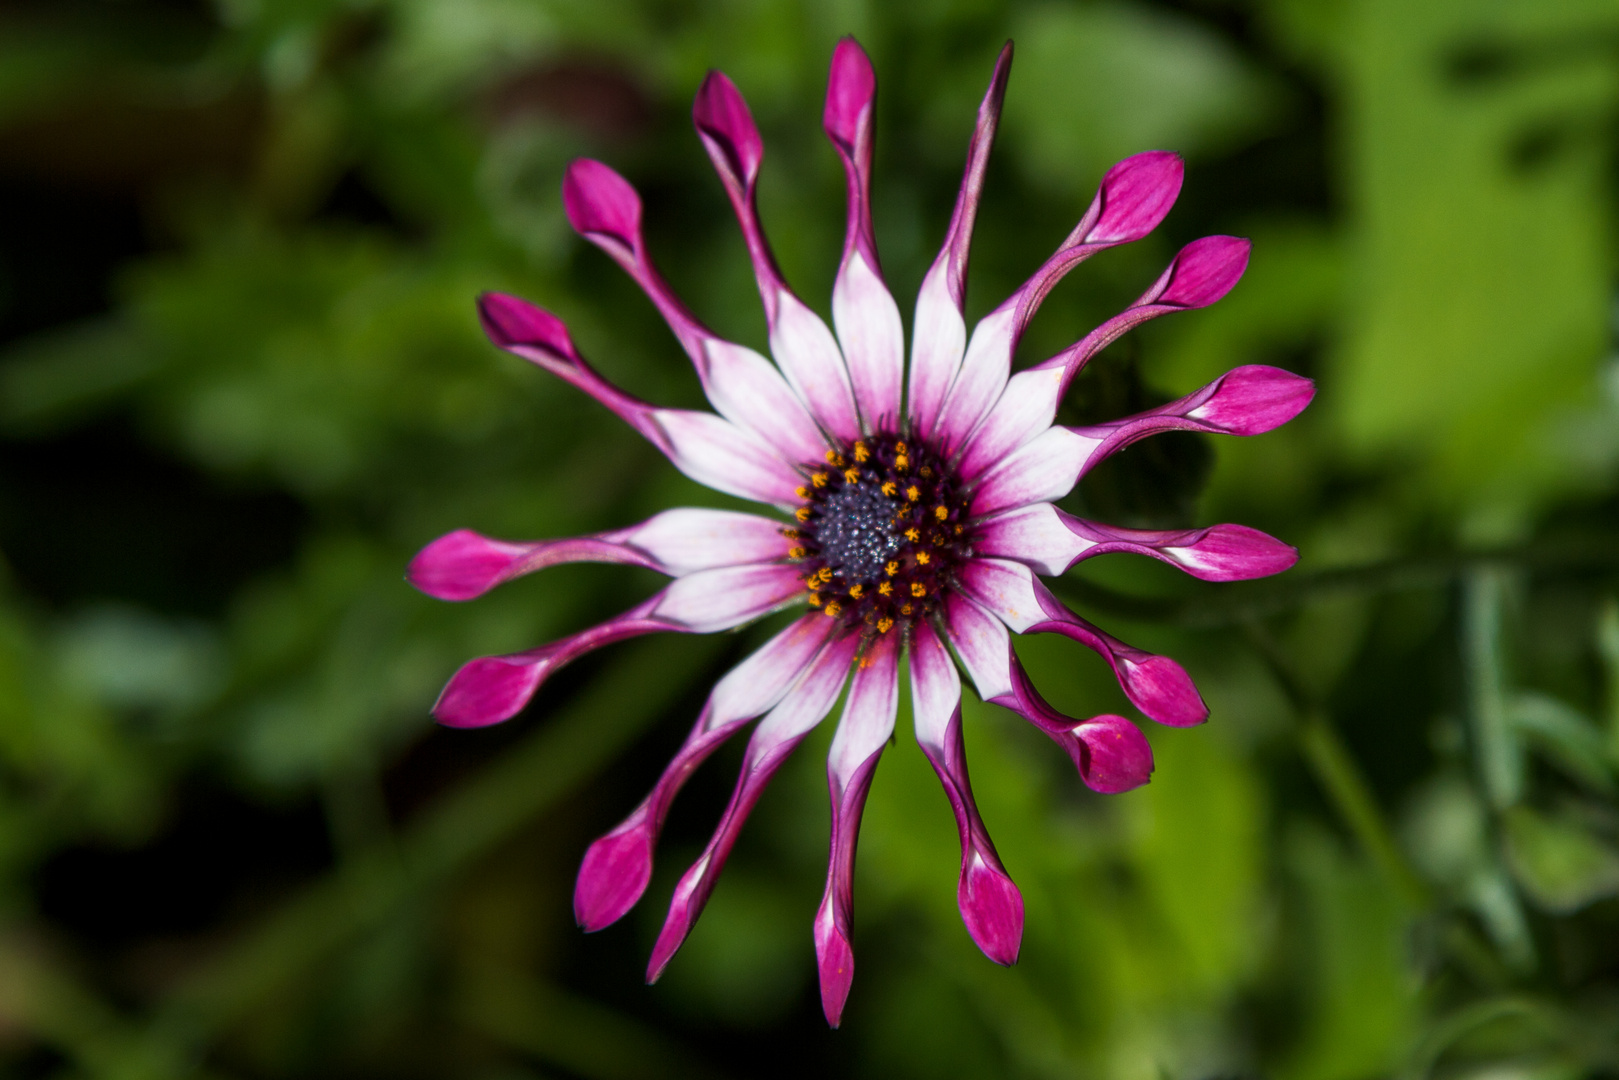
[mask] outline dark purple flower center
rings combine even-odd
[[[809,481],[797,491],[804,504],[795,512],[799,525],[788,533],[799,541],[789,554],[803,566],[809,602],[850,627],[862,626],[879,635],[935,612],[956,568],[969,554],[965,537],[966,502],[941,458],[925,445],[890,433],[859,440],[849,449],[828,451],[825,462],[803,467]]]

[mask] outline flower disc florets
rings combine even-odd
[[[956,568],[970,555],[965,538],[966,502],[945,463],[922,442],[884,433],[855,443],[846,452],[828,451],[824,462],[805,466],[810,480],[796,490],[803,503],[794,513],[800,525],[787,533],[797,542],[788,555],[800,563],[810,604],[850,628],[864,627],[867,633],[884,634],[935,612]]]

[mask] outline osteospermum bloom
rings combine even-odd
[[[611,409],[696,481],[770,507],[766,515],[691,508],[669,510],[635,526],[582,537],[515,544],[460,530],[429,544],[410,565],[410,581],[434,597],[465,601],[510,578],[569,561],[617,562],[649,567],[674,580],[646,601],[601,625],[525,652],[470,661],[453,676],[432,710],[442,724],[473,728],[513,717],[558,667],[609,642],[657,631],[726,631],[796,604],[804,613],[718,682],[687,739],[643,803],[586,852],[575,893],[575,916],[590,931],[621,918],[647,888],[657,836],[679,787],[723,741],[757,718],[734,794],[707,848],[679,881],[647,972],[655,981],[694,925],[746,818],[773,773],[849,688],[827,762],[831,807],[830,867],[814,930],[824,1013],[838,1024],[852,979],[852,877],[858,825],[875,768],[896,722],[901,653],[908,653],[916,738],[941,780],[958,824],[962,853],[957,900],[968,932],[990,960],[1009,965],[1019,954],[1024,907],[976,809],[963,753],[960,665],[982,698],[1017,712],[1061,745],[1089,788],[1111,794],[1146,783],[1153,766],[1149,743],[1129,719],[1113,714],[1078,720],[1054,710],[1033,687],[1010,644],[1011,633],[1060,633],[1099,653],[1136,709],[1159,723],[1185,727],[1204,721],[1208,710],[1182,667],[1113,638],[1061,604],[1039,580],[1103,552],[1133,552],[1157,558],[1207,581],[1251,578],[1283,571],[1297,560],[1294,548],[1239,524],[1180,531],[1137,531],[1073,517],[1053,505],[1101,460],[1144,436],[1175,429],[1248,436],[1291,420],[1313,397],[1311,381],[1272,367],[1240,366],[1184,399],[1089,428],[1054,424],[1058,402],[1087,360],[1130,328],[1160,315],[1209,305],[1231,290],[1247,266],[1248,242],[1218,235],[1187,244],[1137,302],[1055,357],[1014,374],[1011,356],[1041,301],[1064,274],[1096,252],[1146,236],[1167,213],[1181,187],[1182,165],[1173,153],[1147,152],[1113,166],[1080,222],[1036,274],[967,333],[963,312],[969,242],[1012,54],[1004,47],[979,112],[947,237],[916,299],[909,369],[905,365],[901,316],[880,272],[869,207],[875,75],[861,47],[845,38],[834,52],[823,123],[847,173],[848,231],[832,297],[833,330],[791,292],[775,264],[754,204],[763,143],[742,96],[724,74],[710,73],[695,99],[694,123],[738,216],[767,314],[771,358],[715,336],[674,296],[645,251],[638,194],[606,164],[580,159],[568,168],[562,194],[571,225],[620,264],[649,295],[690,357],[714,413],[657,408],[609,384],[584,361],[558,317],[511,295],[481,297],[482,324],[495,344],[558,375]]]

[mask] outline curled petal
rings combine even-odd
[[[692,361],[709,400],[721,415],[740,427],[753,431],[791,462],[814,459],[826,446],[808,411],[772,363],[754,351],[721,338],[706,327],[673,292],[655,268],[645,248],[641,230],[641,203],[632,186],[611,168],[594,160],[580,159],[571,164],[564,182],[564,202],[571,222],[579,233],[603,249],[638,283],[664,317]]]
[[[655,982],[691,930],[716,885],[720,873],[742,827],[768,783],[782,763],[834,705],[846,679],[859,639],[857,635],[846,635],[831,642],[775,708],[757,725],[746,752],[737,785],[708,847],[677,883],[666,920],[653,950],[647,972],[647,982]]]
[[[840,40],[833,57],[823,121],[823,125],[845,168],[848,193],[848,219],[844,252],[833,290],[834,323],[867,431],[898,428],[903,368],[903,332],[899,311],[881,276],[871,219],[870,184],[876,80],[868,57],[852,37]]]
[[[525,652],[473,660],[462,667],[446,685],[432,711],[436,719],[450,727],[478,727],[500,722],[516,714],[552,673],[588,651],[624,638],[661,630],[706,633],[737,627],[784,605],[803,592],[795,566],[766,564],[711,569],[683,576],[626,614],[576,635]]]
[[[874,639],[855,673],[828,759],[828,778],[832,808],[830,853],[827,886],[813,925],[824,1014],[833,1028],[839,1025],[853,976],[853,957],[850,943],[852,922],[852,879],[860,818],[879,757],[893,729],[897,707],[898,635],[888,634]]]
[[[465,728],[485,726],[507,720],[523,708],[548,676],[576,658],[595,649],[626,638],[659,631],[686,631],[691,629],[656,614],[667,589],[625,613],[588,630],[526,652],[472,660],[457,671],[441,693],[431,712],[445,726]]]
[[[910,663],[917,740],[939,777],[958,824],[962,856],[957,902],[969,934],[990,960],[1009,965],[1017,960],[1023,926],[1022,896],[1001,864],[977,808],[969,780],[961,727],[960,684],[956,669],[944,647],[928,624],[919,624],[912,635]]]
[[[1128,699],[1148,717],[1170,726],[1191,726],[1207,720],[1208,710],[1186,672],[1174,660],[1144,652],[1111,637],[1074,613],[1054,597],[1026,566],[998,559],[982,558],[970,562],[961,576],[966,593],[1018,633],[1056,632],[1092,648],[1108,663]]]
[[[941,413],[938,428],[939,440],[948,451],[959,448],[998,398],[1007,382],[1012,356],[1025,329],[1047,294],[1071,269],[1098,251],[1143,237],[1162,220],[1178,195],[1184,166],[1175,154],[1156,151],[1134,156],[1112,167],[1104,178],[1090,209],[1055,254],[1021,287],[977,325],[967,348],[966,355]]]
[[[456,601],[471,599],[513,578],[555,565],[574,562],[600,562],[638,565],[674,576],[712,567],[770,561],[785,557],[790,544],[776,521],[743,513],[691,508],[668,510],[634,527],[582,537],[522,543],[491,539],[470,530],[458,530],[433,541],[411,561],[406,578],[419,590],[440,599]]]
[[[509,294],[487,293],[480,297],[479,310],[487,334],[496,345],[544,368],[602,402],[656,446],[686,475],[715,489],[746,498],[786,506],[795,505],[798,476],[772,447],[794,445],[795,428],[790,409],[783,411],[780,428],[760,434],[735,425],[717,415],[681,410],[656,408],[617,389],[595,372],[581,357],[561,320],[549,312]],[[747,400],[747,381],[738,383],[738,396]],[[808,436],[814,448],[823,445],[818,436]],[[764,424],[755,414],[751,423]]]
[[[1130,329],[1160,315],[1207,306],[1222,298],[1238,282],[1247,266],[1250,244],[1244,240],[1221,235],[1198,239],[1182,249],[1153,286],[1127,310],[1109,320],[1066,351],[1029,370],[1012,377],[1002,395],[968,439],[957,473],[968,482],[1047,428],[1055,417],[1057,404],[1088,360]]]
[[[577,922],[588,931],[599,930],[618,920],[641,897],[651,877],[654,846],[673,799],[698,766],[744,723],[770,710],[794,687],[822,650],[835,627],[833,621],[816,612],[802,617],[741,663],[716,684],[699,719],[647,798],[617,827],[591,845],[583,861],[576,885],[574,907]]]
[[[1012,691],[994,702],[1018,713],[1041,729],[1070,755],[1084,783],[1093,790],[1106,794],[1120,793],[1145,784],[1154,768],[1150,745],[1138,729],[1126,719],[1113,715],[1104,715],[1083,721],[1067,716],[1049,705],[1037,691],[1014,653],[1008,648],[1007,660]]]
[[[940,409],[959,369],[966,341],[966,328],[963,314],[971,237],[988,162],[1002,108],[1013,51],[1010,40],[1001,49],[988,89],[979,109],[960,188],[943,246],[925,277],[917,299],[914,322],[908,408],[913,432],[925,438],[931,436]]]
[[[1190,395],[1157,408],[1104,424],[1075,428],[1051,427],[1003,458],[979,479],[971,505],[972,513],[981,516],[1062,497],[1099,462],[1142,438],[1172,430],[1248,436],[1267,432],[1295,417],[1314,397],[1313,381],[1271,366],[1251,365],[1236,368]]]
[[[841,440],[852,441],[860,434],[859,417],[843,356],[825,323],[791,292],[777,267],[757,211],[756,186],[764,145],[745,101],[731,80],[720,72],[710,72],[697,96],[693,111],[694,123],[736,213],[753,266],[767,320],[771,351],[790,384],[825,430]]]
[[[1083,559],[1114,552],[1143,554],[1174,565],[1203,580],[1220,581],[1245,580],[1278,573],[1291,567],[1298,558],[1297,550],[1253,528],[1226,523],[1201,529],[1164,531],[1132,530],[1073,517],[1044,502],[1001,514],[978,527],[974,546],[978,554],[1014,559],[1045,575],[1059,575]]]

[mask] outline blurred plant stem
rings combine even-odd
[[[725,638],[658,639],[629,645],[584,694],[549,723],[400,833],[397,841],[353,856],[290,902],[177,992],[160,1008],[139,1052],[152,1058],[182,1062],[193,1052],[199,1056],[223,1033],[366,930],[379,924],[408,899],[439,889],[475,859],[484,856],[534,818],[558,804],[606,766],[703,674]],[[647,670],[680,673],[664,680],[647,680]]]
[[[1472,566],[1465,577],[1463,589],[1463,657],[1468,689],[1470,718],[1480,783],[1492,812],[1497,814],[1517,803],[1522,795],[1523,779],[1522,758],[1517,738],[1508,721],[1501,644],[1501,610],[1507,583],[1505,570],[1495,564]]]
[[[1300,718],[1296,731],[1300,751],[1315,778],[1347,829],[1401,900],[1413,909],[1422,910],[1431,904],[1430,891],[1403,856],[1362,772],[1319,701],[1296,672],[1290,659],[1258,620],[1247,620],[1242,624],[1245,635],[1271,671]]]

